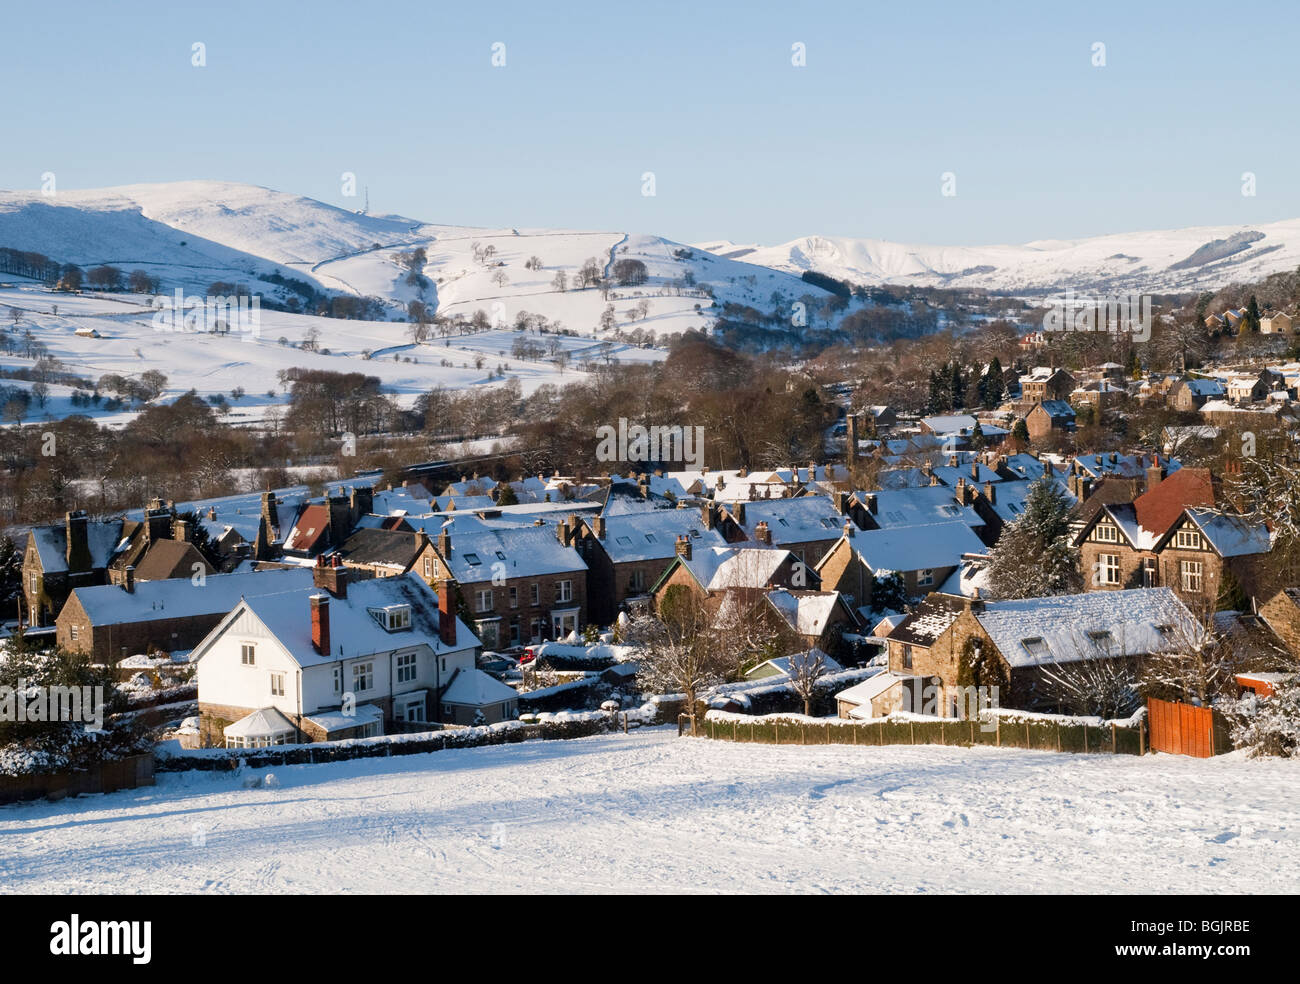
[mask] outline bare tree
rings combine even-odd
[[[826,670],[826,654],[819,649],[814,648],[807,651],[793,654],[788,657],[788,675],[790,679],[790,686],[803,701],[805,715],[811,716],[812,712],[811,707],[817,683]]]

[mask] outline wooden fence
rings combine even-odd
[[[1097,725],[1080,721],[1076,723],[1044,719],[996,717],[991,721],[934,718],[930,720],[896,719],[862,722],[835,719],[807,721],[788,717],[757,717],[709,712],[700,723],[700,735],[715,739],[773,744],[846,744],[876,746],[904,744],[934,744],[969,747],[979,745],[1058,751],[1142,755],[1147,751],[1146,731],[1141,720],[1128,724],[1113,722]],[[679,717],[679,732],[689,731],[689,716]]]
[[[154,785],[154,755],[149,753],[103,763],[90,770],[65,773],[0,776],[0,804],[45,797],[56,801],[70,795],[103,793]]]
[[[1148,714],[1151,747],[1155,751],[1199,757],[1210,757],[1230,750],[1227,724],[1220,714],[1207,707],[1199,707],[1180,702],[1148,699]]]

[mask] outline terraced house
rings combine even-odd
[[[517,526],[490,524],[470,513],[444,519],[436,535],[430,537],[431,549],[421,552],[415,571],[428,582],[454,581],[464,601],[463,611],[487,650],[561,638],[586,626],[588,618],[588,565],[574,545],[579,522],[575,514],[556,523],[538,516]]]

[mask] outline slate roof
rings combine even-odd
[[[31,532],[41,562],[42,570],[48,574],[67,572],[67,524],[62,524],[34,527]],[[123,538],[123,520],[99,521],[87,521],[87,543],[91,559],[91,566],[95,569],[105,569],[119,549]]]

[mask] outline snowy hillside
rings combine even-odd
[[[783,271],[760,270],[656,237],[636,234],[526,229],[483,229],[435,225],[396,216],[363,215],[307,198],[252,186],[210,180],[61,192],[48,198],[36,192],[0,192],[0,247],[43,253],[56,261],[90,267],[106,263],[128,271],[140,269],[162,280],[164,288],[202,292],[214,281],[244,282],[261,295],[284,301],[285,290],[258,278],[273,274],[302,280],[324,291],[379,298],[387,303],[387,317],[405,320],[408,302],[421,299],[440,315],[471,317],[481,310],[497,325],[510,324],[524,310],[587,336],[598,331],[606,304],[614,303],[618,327],[651,337],[709,327],[717,316],[713,301],[767,306],[774,290],[791,297],[825,294]],[[577,290],[578,270],[591,258],[608,274],[617,259],[640,259],[647,267],[646,283],[618,288],[607,298],[595,286]],[[428,260],[420,271],[428,286],[410,283],[400,255],[421,246]],[[487,262],[475,256],[475,249],[491,246],[494,252]],[[560,271],[568,282],[563,292],[554,285]],[[524,266],[534,255],[542,261],[540,270]]]
[[[1080,290],[1177,290],[1212,289],[1234,282],[1252,281],[1300,265],[1300,219],[1255,226],[1216,226],[1116,234],[1077,240],[1044,240],[1017,246],[957,247],[911,245],[881,240],[811,236],[769,247],[710,241],[704,248],[745,263],[797,273],[813,270],[855,283],[980,288],[1028,293],[1069,288]]]

